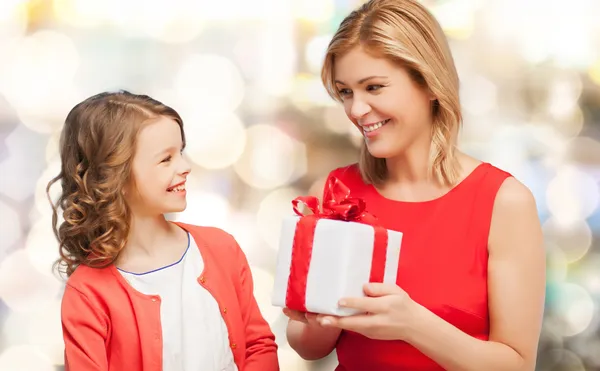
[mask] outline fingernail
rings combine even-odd
[[[344,300],[340,300],[338,303],[339,306],[344,306],[346,305],[346,301]]]
[[[331,321],[330,320],[325,318],[326,319],[322,319],[321,322],[322,325],[327,326],[331,324]]]

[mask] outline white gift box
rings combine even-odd
[[[356,310],[338,307],[338,301],[345,297],[365,297],[363,286],[369,281],[373,256],[375,230],[371,225],[359,223],[327,219],[319,219],[315,230],[312,250],[306,285],[306,298],[305,305],[308,312],[345,316],[356,314]],[[301,218],[297,216],[291,216],[283,220],[280,238],[272,300],[272,305],[280,307],[286,307],[286,296],[292,260],[292,250],[297,223]],[[384,277],[384,283],[396,284],[396,280],[402,239],[402,232],[388,230],[388,239]]]

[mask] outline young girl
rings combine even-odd
[[[60,180],[63,192],[54,208],[53,225],[60,244],[59,266],[69,276],[62,302],[62,315],[66,370],[79,371],[233,371],[270,371],[279,369],[274,338],[254,299],[252,277],[245,256],[232,236],[219,229],[167,222],[163,214],[183,211],[186,206],[186,178],[190,172],[190,166],[182,155],[185,143],[182,119],[174,110],[147,96],[120,92],[98,94],[75,106],[67,117],[61,136],[61,172],[47,187]],[[63,211],[64,222],[57,226],[58,207]]]
[[[344,106],[347,116],[365,137],[359,163],[331,172],[351,189],[352,196],[364,199],[369,212],[377,216],[383,227],[404,232],[399,264],[397,285],[369,284],[365,286],[366,297],[343,299],[339,304],[368,314],[342,318],[285,311],[290,318],[287,333],[289,344],[305,359],[322,358],[336,348],[340,371],[399,370],[534,370],[543,312],[545,284],[545,260],[541,229],[534,200],[529,190],[506,172],[456,150],[456,139],[461,120],[458,77],[444,34],[433,16],[416,0],[371,0],[349,15],[341,24],[328,47],[322,72],[323,81],[330,94]]]

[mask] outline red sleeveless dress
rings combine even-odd
[[[464,332],[479,339],[487,340],[489,335],[487,276],[488,253],[487,244],[494,201],[498,190],[505,179],[511,175],[487,163],[482,163],[469,175],[446,194],[434,200],[422,202],[405,202],[386,199],[371,185],[367,185],[362,181],[357,165],[336,169],[329,174],[338,178],[351,189],[351,196],[365,199],[368,211],[376,216],[383,227],[403,232],[397,282],[414,300]],[[339,363],[335,371],[351,371],[398,370],[425,371],[444,370],[440,366],[406,342],[372,340],[354,332],[343,331],[336,347]]]

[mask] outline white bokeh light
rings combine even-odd
[[[13,245],[18,241],[21,236],[21,230],[20,219],[17,211],[0,199],[0,236],[2,236],[0,240],[0,257]]]
[[[191,111],[200,112],[210,118],[210,113],[220,113],[233,111],[237,108],[243,99],[245,86],[240,71],[232,61],[222,56],[209,54],[192,54],[183,63],[175,76],[173,85],[178,101],[182,106],[184,112]]]
[[[573,263],[583,258],[590,249],[592,242],[592,232],[589,226],[585,220],[578,220],[567,224],[561,223],[556,218],[550,218],[543,224],[544,236],[544,241],[558,247],[564,253],[564,257],[568,263]]]
[[[197,225],[209,226],[221,228],[226,228],[231,209],[227,199],[220,195],[215,193],[198,191],[200,192],[190,192],[187,196],[187,206],[184,211],[175,215],[174,220],[181,222]]]
[[[237,161],[243,153],[246,142],[246,131],[244,126],[240,119],[233,113],[227,113],[225,114],[204,116],[200,114],[186,119],[185,127],[186,135],[186,152],[193,162],[207,169],[216,169],[225,168],[231,165]]]
[[[254,283],[254,295],[259,306],[261,313],[267,322],[272,325],[281,314],[281,308],[273,306],[271,303],[272,295],[272,290],[274,283],[274,276],[265,270],[257,267],[251,267],[251,270]]]
[[[557,331],[563,336],[574,336],[586,330],[593,318],[595,310],[594,302],[590,295],[585,289],[578,285],[570,283],[563,283],[557,286],[556,295],[554,302],[554,308],[561,316],[561,322]]]
[[[51,218],[44,216],[34,224],[28,233],[25,245],[25,252],[26,250],[30,262],[37,271],[47,276],[56,277],[53,267],[54,262],[60,257],[59,253],[58,242],[52,230]]]
[[[23,249],[15,251],[5,258],[0,264],[0,297],[11,310],[19,312],[31,312],[56,298],[59,293],[61,288],[61,284],[59,280],[40,273],[34,266],[30,260],[28,253]]]
[[[30,344],[35,346],[56,365],[62,365],[64,362],[64,348],[61,318],[61,303],[58,299],[47,303],[44,307],[39,308],[38,312],[30,318],[27,324],[27,334]]]
[[[18,345],[6,349],[0,355],[0,370],[5,371],[54,371],[54,367],[51,360],[38,349],[37,347],[29,345]]]
[[[257,221],[260,234],[272,249],[277,250],[279,245],[279,239],[282,219],[286,217],[295,215],[292,204],[292,200],[301,195],[300,191],[292,188],[281,188],[270,192],[261,202],[257,214]]]
[[[74,85],[74,77],[79,65],[79,55],[73,40],[68,36],[53,30],[41,30],[25,38],[12,52],[7,67],[0,74],[0,88],[8,100],[16,110],[19,117],[24,124],[34,131],[45,133],[51,133],[62,123],[66,114],[76,103],[80,101],[80,97]]]
[[[289,136],[281,130],[271,125],[256,125],[247,129],[247,141],[244,153],[235,165],[235,170],[245,183],[255,188],[266,189],[278,187],[303,176],[307,168],[306,149],[304,144]]]
[[[574,166],[566,165],[559,169],[555,178],[551,180],[548,186],[546,195],[548,207],[553,216],[559,223],[568,224],[587,218],[595,211],[599,203],[600,195],[598,185],[593,177],[587,173]]]

